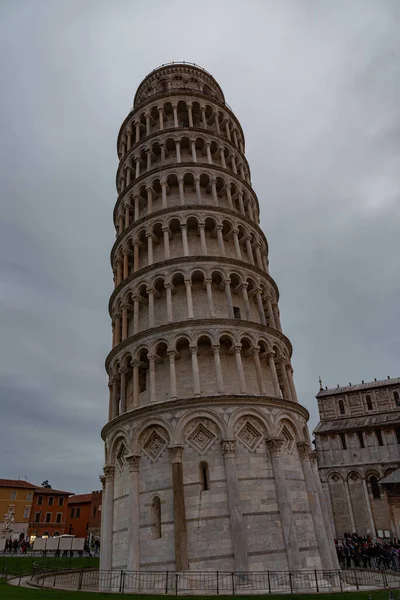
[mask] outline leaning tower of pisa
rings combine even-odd
[[[182,571],[186,570],[253,571],[274,570],[333,569],[337,564],[330,536],[331,527],[321,492],[306,425],[309,413],[298,402],[291,364],[292,346],[282,329],[278,305],[278,287],[269,273],[268,242],[259,225],[259,202],[251,184],[250,168],[245,156],[244,134],[217,81],[206,70],[189,63],[171,63],[155,69],[139,84],[132,108],[121,127],[117,143],[119,162],[116,181],[118,195],[114,211],[116,238],[110,254],[115,286],[108,305],[112,323],[112,349],[106,361],[110,392],[108,421],[101,432],[105,443],[102,521],[101,569]]]

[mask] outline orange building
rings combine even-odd
[[[10,509],[14,511],[15,520],[12,533],[13,537],[25,537],[28,530],[31,508],[33,503],[34,493],[36,486],[23,480],[0,479],[0,519],[3,520],[3,517]]]
[[[34,494],[33,503],[31,509],[28,534],[32,540],[37,537],[51,537],[67,533],[66,528],[68,509],[68,498],[71,494],[70,492],[55,490],[50,488],[36,487]]]
[[[102,499],[102,491],[93,491],[91,495],[92,496],[91,507],[91,516],[90,516],[88,532],[95,538],[100,538],[101,519]]]
[[[73,535],[80,538],[87,538],[89,531],[89,523],[91,519],[91,513],[92,493],[88,494],[83,494],[71,496],[68,500],[68,513],[65,533]]]

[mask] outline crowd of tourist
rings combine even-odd
[[[335,539],[336,550],[341,568],[370,568],[387,569],[400,571],[400,542],[395,538],[392,540],[378,540],[374,542],[370,536],[360,536],[356,533],[345,533],[343,539]]]
[[[11,538],[8,538],[5,543],[4,552],[7,553],[15,553],[13,554],[20,553],[25,554],[31,549],[31,545],[29,541],[24,539],[19,540],[17,539],[12,540]]]

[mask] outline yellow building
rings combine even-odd
[[[0,479],[0,518],[2,522],[5,514],[12,508],[14,512],[15,518],[12,535],[12,538],[26,536],[29,523],[30,513],[36,486],[23,480],[18,480]]]

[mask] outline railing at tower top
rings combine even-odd
[[[139,104],[139,105],[144,101],[146,101],[156,96],[160,96],[165,94],[178,91],[183,93],[188,92],[192,92],[199,93],[211,99],[211,100],[216,97],[214,95],[206,91],[201,90],[199,87],[192,85],[188,85],[180,83],[175,83],[171,82],[167,90],[157,90],[152,93],[148,94]],[[232,113],[233,111],[230,105],[224,100],[222,102],[218,97],[217,100],[223,103]],[[137,109],[135,105],[131,108],[130,113]]]
[[[152,70],[151,73],[152,73],[164,67],[169,66],[175,65],[177,66],[184,65],[193,66],[203,71],[208,74],[208,75],[214,79],[210,72],[209,73],[206,69],[195,63],[190,62],[186,61],[173,61],[171,62],[163,63]]]

